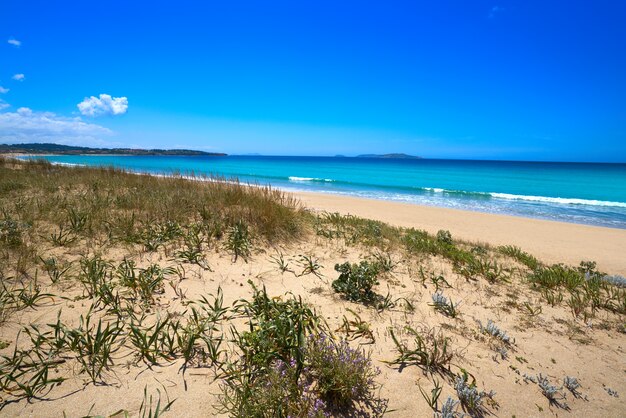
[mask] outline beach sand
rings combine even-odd
[[[379,220],[396,226],[420,228],[433,234],[442,229],[450,231],[455,238],[475,242],[487,243],[491,245],[516,245],[547,263],[566,263],[577,265],[582,261],[596,261],[599,269],[611,274],[626,275],[626,230],[536,219],[518,217],[404,203],[309,192],[299,192],[295,195],[308,207],[317,210],[350,214],[366,218]]]

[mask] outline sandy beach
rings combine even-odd
[[[397,226],[419,228],[435,234],[440,229],[449,230],[455,238],[494,245],[516,245],[538,257],[546,263],[556,263],[563,262],[576,265],[581,261],[596,261],[599,268],[611,274],[626,275],[626,230],[577,224],[484,213],[403,203],[308,192],[294,193],[307,207],[319,210],[353,215],[382,221]]]

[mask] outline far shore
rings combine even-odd
[[[348,214],[382,221],[396,226],[413,227],[435,233],[439,230],[449,230],[455,238],[494,245],[516,245],[536,256],[546,263],[566,262],[576,266],[582,261],[596,261],[599,269],[611,274],[626,275],[626,230],[620,229],[486,213],[398,202],[386,201],[312,192],[292,192],[307,207],[318,210]]]

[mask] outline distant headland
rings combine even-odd
[[[402,153],[391,153],[389,154],[367,154],[357,155],[357,158],[371,158],[392,159],[419,159],[423,158],[419,156],[415,156]]]
[[[25,144],[0,144],[0,153],[5,153],[17,154],[21,153],[28,154],[52,154],[75,155],[85,154],[98,155],[114,154],[119,155],[169,155],[192,156],[225,156],[228,154],[222,153],[216,153],[184,149],[142,149],[120,148],[96,148],[76,146],[71,146],[49,143],[29,143]]]

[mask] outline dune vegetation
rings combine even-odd
[[[547,416],[556,415],[617,417],[625,414],[621,396],[626,396],[626,278],[598,271],[592,260],[583,260],[578,266],[548,265],[519,248],[458,241],[443,227],[436,235],[352,216],[309,210],[288,194],[274,189],[217,178],[161,177],[134,174],[111,168],[64,167],[43,162],[0,158],[0,413],[12,416],[183,416],[218,415],[238,417],[417,416]]]

